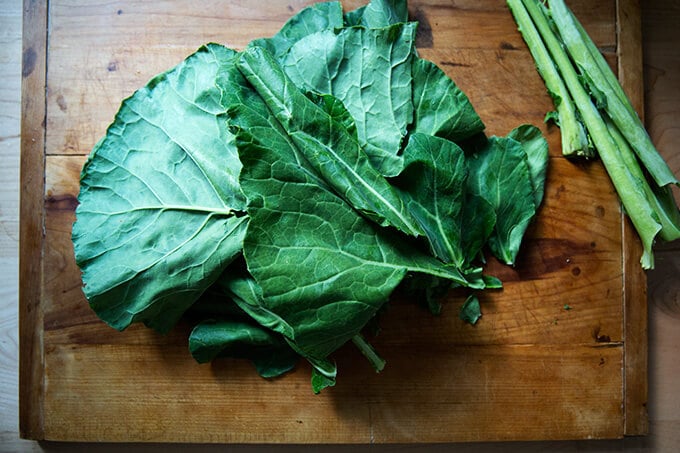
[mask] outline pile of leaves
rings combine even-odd
[[[201,363],[222,356],[249,358],[263,377],[275,377],[292,369],[301,357],[312,364],[312,388],[316,392],[335,383],[337,369],[331,354],[352,340],[379,371],[385,363],[361,334],[400,285],[437,314],[440,296],[452,287],[499,288],[499,280],[481,274],[487,249],[505,263],[514,265],[523,235],[542,201],[548,146],[537,128],[523,124],[505,137],[485,137],[483,124],[466,96],[438,66],[419,57],[415,47],[416,22],[409,22],[406,1],[373,0],[370,4],[345,14],[339,2],[319,3],[301,10],[273,37],[254,40],[241,52],[216,44],[205,45],[173,69],[159,75],[127,99],[84,165],[72,238],[89,305],[101,319],[119,331],[138,321],[162,333],[171,330],[183,316],[196,324],[189,338],[190,353]]]

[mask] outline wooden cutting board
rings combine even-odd
[[[24,19],[20,269],[20,424],[22,437],[47,440],[256,443],[367,443],[612,438],[646,433],[647,382],[646,279],[638,264],[640,245],[625,219],[608,178],[599,162],[572,163],[561,156],[559,130],[543,125],[543,116],[553,106],[509,11],[502,0],[411,0],[410,15],[420,23],[417,41],[420,55],[440,65],[468,95],[492,135],[504,135],[522,122],[542,126],[550,145],[550,163],[545,200],[514,269],[490,262],[488,271],[504,280],[505,288],[481,296],[483,317],[475,327],[464,323],[457,316],[463,297],[452,292],[440,317],[434,317],[410,301],[395,301],[385,317],[381,334],[371,341],[388,362],[385,371],[377,375],[352,347],[342,348],[335,356],[339,370],[338,385],[315,396],[310,390],[308,366],[302,364],[291,374],[271,381],[259,378],[249,363],[230,359],[198,366],[187,351],[188,325],[162,337],[138,325],[120,334],[97,320],[84,298],[70,240],[80,168],[95,142],[103,135],[123,99],[156,74],[175,65],[205,42],[220,42],[240,50],[253,38],[271,35],[309,0],[152,2],[137,0],[103,2],[54,0],[47,2],[24,0]],[[639,12],[635,0],[573,1],[569,3],[614,67],[636,106],[641,107],[641,61]],[[347,10],[361,5],[362,1],[345,1]]]

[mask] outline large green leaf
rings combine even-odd
[[[481,256],[482,251],[493,231],[497,220],[495,208],[484,196],[478,195],[466,190],[461,216],[459,220],[460,225],[463,256],[463,263],[459,266],[464,270],[473,270],[475,263]],[[487,287],[492,286],[487,283]]]
[[[463,265],[464,257],[460,222],[465,191],[465,182],[467,175],[467,167],[463,151],[451,141],[425,134],[416,133],[411,135],[408,144],[404,150],[405,168],[393,182],[401,190],[404,199],[408,200],[407,206],[424,230],[434,254],[444,262],[454,264],[459,267]]]
[[[340,2],[335,1],[333,2],[321,2],[313,4],[302,9],[295,15],[291,17],[275,35],[269,38],[261,38],[251,41],[248,46],[257,46],[264,47],[278,59],[282,59],[286,54],[294,43],[305,36],[319,31],[343,27],[344,21],[342,6]]]
[[[419,58],[415,58],[412,65],[413,85],[413,98],[415,113],[413,131],[443,137],[455,142],[460,142],[484,131],[484,125],[466,95],[457,86],[451,78],[432,62]]]
[[[387,299],[407,271],[430,273],[467,284],[460,274],[423,254],[390,231],[382,229],[368,222],[332,192],[300,181],[300,175],[292,172],[293,166],[275,165],[280,156],[243,130],[237,137],[244,140],[244,168],[242,186],[252,201],[248,209],[251,221],[244,243],[244,252],[250,271],[260,284],[268,310],[275,313],[294,329],[294,341],[308,356],[323,358],[343,344],[361,329]],[[264,179],[263,170],[270,174]]]
[[[236,215],[246,207],[237,179],[241,164],[227,127],[223,91],[216,84],[217,79],[226,79],[233,68],[234,52],[216,44],[201,48],[174,69],[156,77],[123,103],[105,137],[96,145],[83,169],[73,237],[76,260],[81,269],[85,295],[98,316],[117,329],[123,329],[133,322],[142,321],[162,332],[169,330],[181,315],[220,274],[229,262],[240,252],[246,224],[245,217]]]
[[[332,95],[342,102],[355,120],[360,144],[368,155],[372,164],[381,174],[393,176],[401,170],[399,154],[407,129],[413,118],[411,62],[414,50],[416,23],[401,23],[387,28],[369,29],[362,27],[353,27],[340,30],[329,30],[309,35],[299,40],[290,50],[283,63],[284,70],[294,83],[305,90]]]
[[[339,113],[340,103],[323,104],[309,99],[294,85],[271,55],[263,48],[251,48],[243,52],[237,62],[238,67],[286,132],[291,142],[314,170],[342,197],[363,214],[380,224],[392,226],[410,235],[417,236],[422,234],[420,227],[405,206],[399,194],[373,166],[359,145],[357,138],[346,126],[346,115]],[[322,107],[332,105],[332,111],[327,111]],[[241,119],[233,115],[237,124]]]
[[[248,314],[252,319],[257,321],[260,325],[279,333],[286,340],[288,348],[308,360],[313,367],[312,388],[317,393],[326,387],[334,385],[337,373],[337,365],[328,359],[309,356],[303,349],[298,346],[295,340],[295,329],[277,314],[268,308],[260,287],[253,277],[244,268],[227,270],[218,283],[224,293],[230,297],[243,312]]]
[[[469,170],[468,187],[472,194],[485,198],[493,208],[497,218],[494,230],[489,240],[489,245],[495,256],[507,264],[513,265],[525,232],[536,211],[534,200],[534,189],[531,179],[527,156],[521,144],[514,139],[503,137],[490,137],[484,146],[468,159]]]
[[[548,164],[548,156],[549,148],[546,140],[539,129],[532,125],[524,124],[512,130],[507,136],[519,142],[526,154],[533,190],[534,203],[536,207],[540,206],[544,193],[544,188]]]
[[[383,228],[365,219],[328,185],[314,176],[320,165],[310,163],[315,155],[298,144],[314,144],[296,137],[314,129],[317,142],[326,144],[317,152],[333,152],[344,160],[343,153],[356,153],[353,148],[345,149],[346,142],[333,137],[342,126],[310,100],[294,91],[292,84],[279,82],[281,74],[272,59],[265,59],[261,50],[250,49],[238,64],[263,98],[261,103],[271,107],[280,122],[278,126],[265,121],[253,99],[248,106],[238,105],[230,110],[230,121],[236,134],[236,141],[243,164],[241,186],[248,199],[248,213],[251,219],[244,243],[244,254],[249,270],[261,288],[265,306],[293,328],[295,343],[306,357],[322,359],[354,336],[376,313],[408,271],[439,276],[463,285],[484,285],[481,281],[469,282],[457,271],[422,252],[394,230]],[[271,138],[279,135],[282,127],[292,140],[277,142]],[[267,127],[275,131],[269,134],[264,133]],[[298,158],[304,151],[306,159]]]
[[[365,7],[361,16],[361,25],[371,28],[380,28],[408,21],[408,12],[406,0],[371,0]]]

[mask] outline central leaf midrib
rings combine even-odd
[[[371,194],[381,203],[387,207],[406,227],[413,236],[420,236],[419,229],[414,225],[392,204],[378,192],[359,174],[350,166],[348,162],[336,153],[333,148],[323,143],[316,137],[302,131],[296,131],[291,133],[291,135],[298,134],[302,135],[316,143],[321,147],[326,150],[341,164],[349,173],[352,176]],[[359,163],[359,159],[357,159],[357,163]]]
[[[178,211],[203,213],[209,216],[230,216],[235,215],[237,211],[230,208],[220,209],[212,207],[189,205],[147,205],[145,206],[137,206],[127,209],[116,211],[95,211],[91,210],[87,211],[82,211],[87,213],[111,216],[124,215],[132,212],[143,211]]]

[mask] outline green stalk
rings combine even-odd
[[[593,157],[594,153],[589,143],[587,135],[582,123],[577,119],[576,110],[570,95],[541,38],[533,24],[530,17],[522,4],[521,0],[508,0],[507,3],[518,25],[519,30],[523,37],[533,57],[538,71],[545,83],[548,92],[552,98],[558,114],[558,124],[560,128],[563,155],[570,157],[574,156]]]
[[[357,334],[352,338],[352,342],[358,347],[361,352],[368,360],[376,371],[379,372],[383,370],[386,363],[386,361],[379,356],[375,350],[365,339],[361,334]]]
[[[587,75],[587,82],[603,93],[606,99],[606,105],[604,109],[635,152],[649,173],[660,187],[670,184],[679,184],[677,180],[664,160],[658,153],[641,121],[625,96],[621,96],[623,92],[613,88],[613,85],[619,85],[618,81],[611,70],[602,63],[598,64],[591,50],[596,47],[592,43],[588,45],[584,42],[591,40],[574,21],[574,16],[562,0],[550,0],[549,5],[551,16],[558,30],[569,55],[579,68],[582,74]]]
[[[658,222],[661,224],[661,230],[658,235],[665,241],[672,241],[680,238],[680,212],[676,206],[673,197],[670,186],[659,188],[655,191],[647,181],[639,165],[634,153],[623,135],[608,116],[604,113],[603,117],[611,135],[618,147],[621,159],[632,175],[639,183],[640,187],[644,190],[645,195],[657,217]]]
[[[573,22],[580,34],[582,40],[589,52],[595,63],[605,77],[607,82],[614,93],[624,105],[628,108],[632,115],[639,119],[632,105],[628,99],[624,91],[603,55],[587,33],[580,22],[577,19],[571,10],[569,10]]]
[[[576,71],[572,64],[568,55],[558,39],[552,31],[550,25],[535,0],[522,0],[535,24],[564,80],[567,87],[578,109],[582,119],[617,192],[626,212],[636,229],[641,239],[644,251],[641,260],[642,267],[646,269],[653,268],[654,264],[652,246],[655,238],[661,229],[658,217],[651,206],[639,179],[635,178],[621,158],[618,147],[607,126],[582,84]]]

